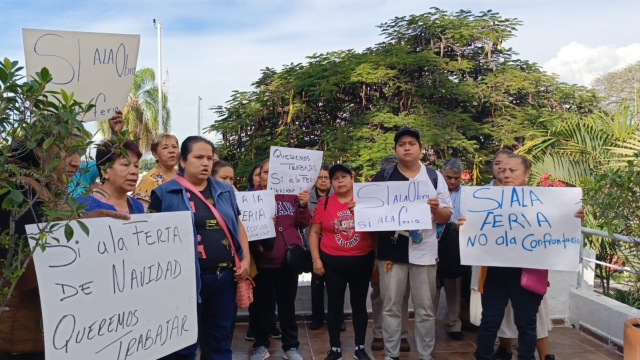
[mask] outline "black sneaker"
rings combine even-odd
[[[276,324],[272,324],[270,328],[270,338],[275,339],[279,339],[283,336],[282,335],[281,331],[277,328]]]
[[[448,336],[452,339],[458,341],[462,341],[464,338],[463,333],[460,331],[456,332],[447,332]]]
[[[346,324],[343,320],[342,324],[341,322],[340,331],[346,331],[347,329]]]
[[[547,354],[549,355],[546,355],[544,360],[555,360],[555,356],[551,354]]]
[[[325,360],[342,360],[342,355],[340,351],[337,351],[331,350],[327,352],[327,358],[326,356]]]
[[[320,322],[312,321],[309,328],[314,331],[319,329],[323,326],[323,322]]]
[[[247,332],[245,336],[245,340],[250,341],[255,341],[255,335],[252,329],[250,328]]]
[[[365,347],[362,347],[354,351],[354,358],[357,360],[371,360],[371,359],[364,348]]]
[[[492,360],[512,360],[513,356],[513,354],[512,353],[508,353],[504,347],[500,346],[499,346],[496,352],[492,355]]]

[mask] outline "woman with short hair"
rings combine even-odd
[[[115,211],[126,214],[139,214],[146,213],[143,204],[129,195],[135,188],[138,181],[140,159],[142,155],[136,142],[129,140],[118,146],[114,140],[107,140],[98,145],[96,153],[96,165],[99,170],[100,187],[93,189],[91,195],[78,198],[80,204],[85,204],[88,212],[101,209]]]
[[[157,163],[156,167],[143,176],[136,188],[134,197],[137,199],[147,208],[150,201],[151,193],[155,188],[173,179],[177,176],[177,172],[176,165],[178,164],[179,150],[179,142],[176,136],[167,133],[157,134],[151,145],[151,152]]]

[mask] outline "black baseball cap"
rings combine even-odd
[[[397,146],[398,141],[404,136],[410,136],[416,139],[419,143],[421,142],[420,138],[420,134],[418,130],[417,130],[413,128],[405,127],[396,132],[396,133],[394,137],[394,142]]]
[[[347,173],[351,175],[352,174],[352,170],[351,169],[348,165],[339,163],[334,165],[330,168],[329,173],[330,179],[332,179],[337,172],[342,171]]]

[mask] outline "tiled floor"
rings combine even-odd
[[[554,328],[550,337],[550,344],[557,360],[567,360],[571,359],[588,360],[623,359],[622,355],[570,328]],[[454,341],[448,338],[443,327],[440,323],[437,330],[435,351],[432,356],[434,360],[453,360],[474,359],[473,353],[475,349],[476,333],[465,332],[465,341]],[[299,351],[305,360],[323,360],[329,347],[329,339],[326,326],[316,331],[311,331],[308,327],[309,323],[298,322],[300,346]],[[233,341],[234,359],[246,360],[253,354],[252,343],[244,339],[247,329],[247,325],[238,324],[236,328]],[[345,359],[351,359],[354,347],[353,340],[353,330],[351,323],[347,322],[348,331],[342,332],[341,338],[343,343],[342,350]],[[372,339],[371,332],[371,322],[369,322],[369,328],[367,332],[366,347],[373,359],[380,360],[384,359],[384,351],[371,352],[369,347]],[[280,340],[273,340],[270,347],[271,359],[281,359],[283,353]],[[418,353],[413,352],[401,354],[401,360],[418,360]],[[410,323],[409,342],[415,350],[415,341],[413,329],[413,323]]]

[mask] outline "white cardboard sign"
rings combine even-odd
[[[270,151],[269,174],[268,189],[273,191],[277,194],[298,194],[303,191],[311,189],[315,184],[322,165],[323,152],[321,151],[271,146]]]
[[[436,193],[431,193],[431,187],[429,181],[397,181],[362,183],[354,183],[354,200],[356,204],[354,211],[356,230],[361,232],[376,231],[419,230],[432,229],[432,217],[430,207],[427,202],[431,196],[435,197]]]
[[[45,30],[23,29],[23,36],[27,76],[31,78],[44,67],[49,70],[54,80],[47,86],[47,90],[58,91],[63,88],[69,94],[73,92],[76,99],[81,102],[97,105],[82,121],[92,121],[109,119],[118,110],[123,110],[130,92],[136,70],[141,35],[114,34]]]
[[[572,271],[576,271],[582,247],[581,221],[573,215],[581,208],[582,192],[580,188],[528,187],[502,187],[486,186],[484,187],[462,187],[461,200],[461,214],[467,219],[459,233],[461,263],[467,265],[525,268]]]
[[[76,222],[70,222],[74,230],[73,240],[66,243],[63,225],[44,240],[48,246],[45,251],[35,250],[34,257],[43,315],[46,360],[93,359],[98,360],[137,359],[141,360],[156,359],[195,343],[198,333],[194,237],[190,212],[165,213],[134,215],[126,222],[109,218],[83,220],[91,232],[88,238]],[[27,225],[27,233],[38,234],[38,225]],[[60,239],[59,244],[53,237]]]
[[[273,220],[275,213],[276,206],[275,201],[275,193],[271,190],[259,190],[261,191],[241,192],[236,192],[236,197],[238,206],[241,212],[240,219],[246,231],[249,241],[259,240],[268,238],[272,238],[276,236],[275,226]]]

